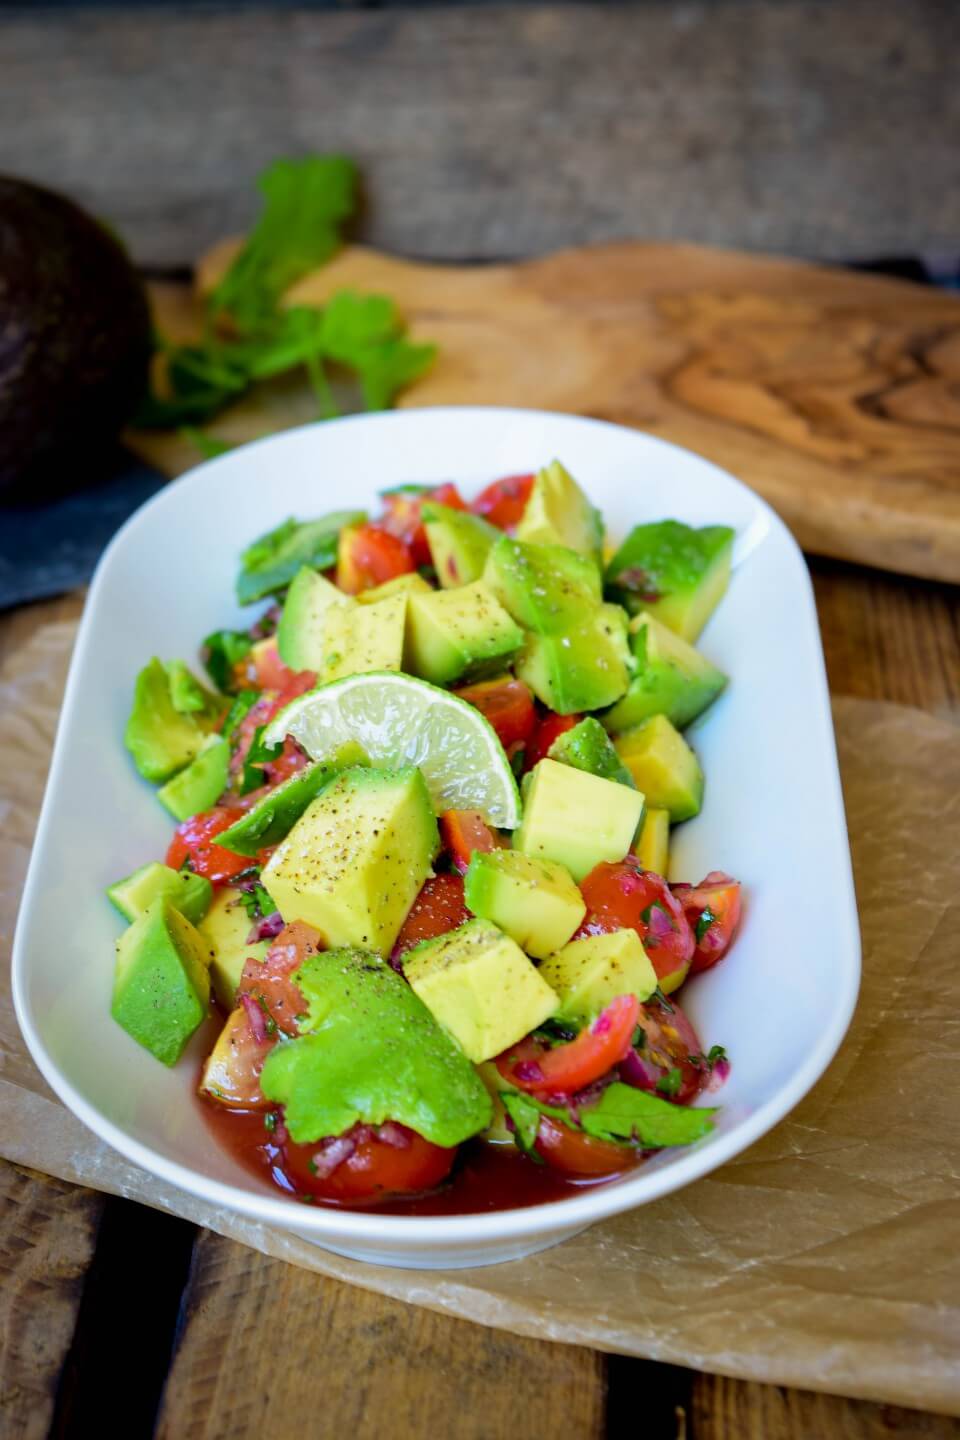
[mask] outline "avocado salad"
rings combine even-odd
[[[705,777],[683,730],[721,696],[728,679],[694,644],[729,583],[734,531],[667,520],[637,525],[618,548],[605,545],[603,518],[559,461],[536,473],[498,479],[467,503],[453,483],[385,490],[379,517],[354,510],[280,524],[242,552],[236,586],[238,603],[258,607],[248,629],[214,631],[202,642],[204,681],[182,660],[151,659],[136,678],[124,743],[176,826],[167,854],[109,886],[108,898],[128,923],[117,942],[111,1016],[163,1065],[175,1065],[195,1032],[217,1037],[203,1062],[197,1092],[219,1138],[242,1123],[251,1162],[285,1192],[305,1201],[364,1206],[466,1188],[481,1156],[508,1157],[513,1175],[500,1203],[512,1205],[535,1170],[573,1185],[621,1175],[658,1149],[693,1144],[713,1129],[715,1109],[690,1103],[722,1082],[729,1064],[720,1045],[706,1052],[676,995],[681,985],[725,956],[740,922],[741,885],[718,870],[696,885],[667,882],[671,830],[701,810]]]

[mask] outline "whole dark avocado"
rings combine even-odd
[[[102,225],[67,198],[18,179],[0,176],[0,497],[28,485],[34,499],[40,487],[61,490],[75,488],[86,480],[84,456],[111,441],[130,417],[145,389],[151,346],[150,315],[143,288],[120,243]]]

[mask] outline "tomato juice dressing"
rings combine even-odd
[[[520,1208],[561,1200],[618,1177],[606,1176],[599,1180],[572,1180],[547,1167],[526,1159],[510,1145],[493,1145],[477,1140],[462,1144],[450,1179],[433,1192],[412,1197],[345,1206],[338,1202],[311,1197],[310,1204],[362,1210],[369,1209],[386,1214],[416,1216],[460,1215]],[[270,1191],[276,1187],[292,1198],[295,1188],[283,1170],[280,1146],[266,1126],[264,1113],[229,1109],[196,1095],[204,1121],[220,1146]]]

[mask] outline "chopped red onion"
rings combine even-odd
[[[284,921],[279,911],[275,911],[255,922],[248,935],[245,943],[252,944],[263,940],[276,938],[284,927]]]
[[[676,931],[677,927],[671,916],[666,913],[656,902],[650,908],[649,915],[648,930],[657,940],[663,940],[672,936]]]
[[[519,1081],[530,1083],[539,1083],[544,1081],[545,1077],[541,1068],[536,1061],[522,1061],[515,1066],[514,1074]]]
[[[610,1031],[612,1023],[608,1008],[601,1012],[591,1026],[591,1033],[598,1035],[604,1035]]]
[[[389,1121],[379,1126],[376,1132],[377,1138],[388,1145],[398,1149],[410,1148],[411,1140],[409,1132],[394,1122]]]
[[[655,1092],[657,1083],[663,1073],[662,1068],[652,1064],[639,1054],[635,1049],[631,1048],[620,1064],[619,1068],[622,1081],[636,1088]]]
[[[342,1135],[322,1142],[322,1147],[311,1158],[316,1176],[321,1179],[328,1178],[341,1164],[352,1156],[357,1147],[357,1141],[350,1135]]]
[[[265,1015],[254,997],[249,992],[245,992],[240,995],[240,1002],[244,1009],[255,1041],[262,1044],[268,1039],[268,1033]]]
[[[710,1076],[704,1088],[706,1092],[714,1092],[720,1088],[728,1078],[731,1070],[731,1063],[728,1057],[715,1061],[712,1067]]]

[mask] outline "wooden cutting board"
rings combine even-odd
[[[389,294],[399,301],[415,338],[436,341],[440,353],[433,371],[401,397],[402,407],[467,403],[515,405],[576,412],[643,429],[700,452],[744,480],[772,502],[807,550],[921,576],[960,582],[960,300],[936,290],[880,277],[755,255],[676,245],[622,243],[571,250],[529,262],[471,267],[413,263],[354,246],[293,289],[290,300],[319,303],[341,286]],[[262,387],[211,427],[216,435],[241,441],[314,417],[313,398],[298,380]],[[180,337],[194,333],[197,305],[188,291],[160,285],[153,290],[161,328]],[[133,436],[136,449],[171,474],[196,463],[196,451],[176,436]],[[215,283],[238,244],[227,241],[203,260],[197,276],[201,289]]]

